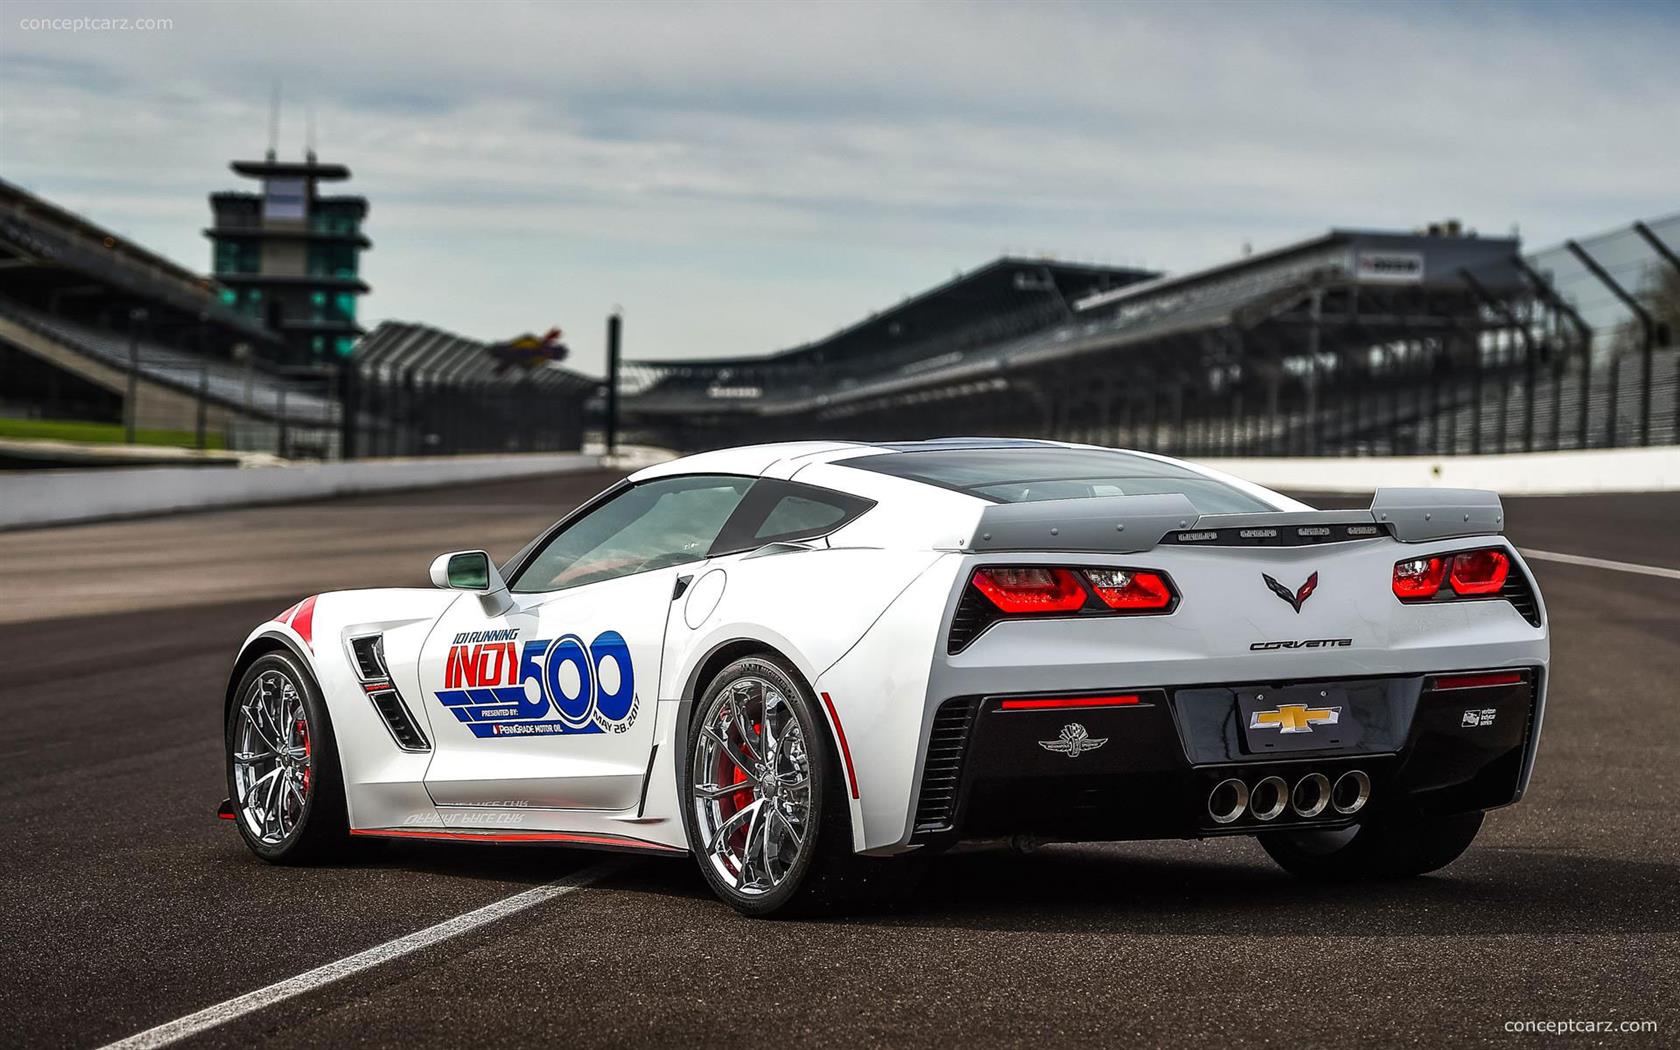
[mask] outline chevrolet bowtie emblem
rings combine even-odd
[[[1072,723],[1063,727],[1058,737],[1053,740],[1038,742],[1041,747],[1049,751],[1061,753],[1071,758],[1077,758],[1084,752],[1100,748],[1107,742],[1107,738],[1092,738],[1085,727],[1078,723]]]
[[[1273,710],[1253,712],[1249,729],[1277,729],[1282,733],[1310,733],[1313,725],[1336,725],[1339,720],[1339,707],[1314,708],[1303,704],[1284,704]]]

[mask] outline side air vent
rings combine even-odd
[[[401,750],[412,752],[429,752],[432,746],[391,680],[385,661],[382,634],[371,634],[351,638],[349,644],[357,670],[370,701],[384,722],[394,741]]]
[[[963,592],[953,616],[948,642],[948,653],[954,655],[962,651],[981,633],[1001,616],[999,608],[974,587],[965,585]]]
[[[950,830],[953,825],[963,762],[971,729],[979,703],[978,698],[961,698],[945,702],[936,713],[930,734],[913,832],[915,838]]]
[[[393,687],[368,694],[370,699],[400,749],[412,752],[425,752],[431,750],[431,745],[416,723],[403,700]]]
[[[350,644],[360,677],[365,681],[387,679],[389,675],[385,667],[383,652],[383,635],[376,634],[352,638]]]
[[[1532,584],[1525,573],[1513,561],[1505,582],[1499,593],[1502,598],[1506,599],[1531,626],[1540,627],[1542,622],[1538,604]]]

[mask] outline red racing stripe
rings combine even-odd
[[[630,837],[607,834],[556,832],[484,832],[461,830],[438,829],[390,828],[386,829],[351,829],[350,834],[357,836],[392,838],[408,838],[438,841],[457,841],[491,843],[564,843],[674,853],[687,852],[680,848]]]
[[[825,704],[839,741],[850,787],[850,791],[852,799],[859,799],[860,797],[854,766],[848,743],[839,717],[829,694],[825,692],[820,695]]]
[[[311,596],[300,603],[290,625],[295,632],[299,635],[307,646],[312,649],[312,620],[317,596]]]

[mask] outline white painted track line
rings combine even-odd
[[[240,1017],[486,925],[574,891],[600,879],[616,867],[610,863],[592,866],[550,883],[517,894],[386,943],[245,994],[109,1044],[105,1049],[136,1050],[166,1046]]]
[[[1680,569],[1646,565],[1561,553],[1519,548],[1523,556],[1528,559],[1556,562],[1671,579],[1680,580]]]

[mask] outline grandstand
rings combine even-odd
[[[1059,265],[1004,258],[978,271],[1042,293],[1032,308],[1010,309],[994,294],[965,307],[963,277],[818,343],[766,357],[682,362],[627,361],[621,400],[629,439],[693,450],[776,437],[912,438],[959,432],[1046,436],[1196,455],[1325,455],[1490,452],[1675,442],[1678,376],[1672,334],[1677,322],[1661,316],[1664,284],[1680,272],[1671,247],[1680,241],[1679,215],[1524,257],[1515,238],[1481,238],[1449,222],[1415,233],[1341,230],[1183,275],[1113,274],[1109,288],[1085,288],[1032,271]]]
[[[262,358],[277,354],[281,344],[270,331],[223,304],[219,285],[6,181],[0,179],[0,266],[7,276],[0,297],[0,416],[18,422],[38,420],[133,424],[134,429],[198,434],[201,440],[272,447],[275,434],[290,428],[296,451],[325,455],[336,431],[336,406],[319,378],[296,377],[265,365]]]
[[[872,388],[877,382],[939,375],[997,347],[1068,321],[1078,299],[1135,285],[1159,276],[1151,271],[1003,257],[814,342],[769,356],[683,361],[626,361],[621,382],[623,413],[629,427],[655,443],[691,448],[733,443],[732,435],[745,433],[759,420],[806,412],[825,398],[844,400],[854,391]],[[778,434],[788,424],[769,423]]]
[[[125,424],[137,433],[162,434],[167,441],[316,458],[576,449],[581,443],[586,407],[600,383],[552,363],[531,370],[501,369],[484,344],[424,325],[387,322],[341,351],[335,342],[327,364],[318,360],[313,340],[329,327],[335,341],[360,330],[352,319],[318,324],[310,319],[272,331],[244,297],[7,182],[0,181],[0,267],[7,275],[0,301],[0,434],[53,433],[69,424]],[[8,462],[51,465],[50,454],[10,447]],[[248,292],[270,277],[283,284],[286,277],[257,272],[241,288]],[[308,361],[287,369],[275,361]],[[310,229],[307,238],[333,239]]]

